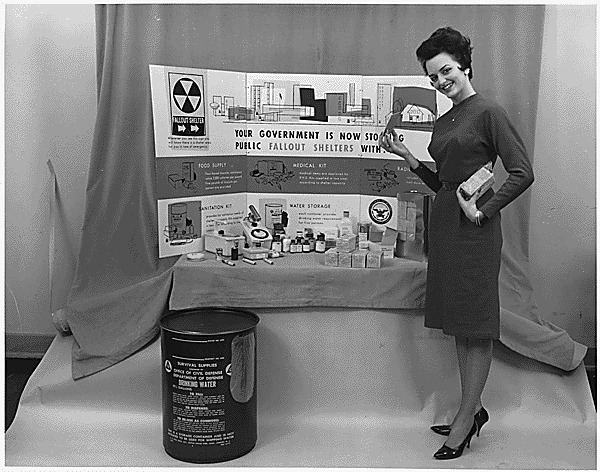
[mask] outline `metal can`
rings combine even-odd
[[[253,449],[257,440],[256,358],[256,326],[260,319],[252,312],[236,308],[209,307],[170,312],[161,319],[162,374],[163,384],[163,443],[165,450],[170,456],[183,461],[195,463],[210,463],[221,462],[238,458]]]

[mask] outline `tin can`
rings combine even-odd
[[[194,463],[215,463],[235,459],[251,451],[257,442],[256,355],[256,327],[260,318],[248,310],[232,308],[211,307],[169,312],[161,320],[163,445],[167,454],[179,460]]]

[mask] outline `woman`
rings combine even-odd
[[[471,44],[469,39],[450,27],[437,30],[418,47],[416,55],[434,88],[452,100],[453,107],[436,121],[428,150],[436,163],[437,173],[421,164],[393,132],[380,137],[380,145],[387,151],[405,159],[412,169],[436,194],[431,215],[425,317],[425,327],[442,329],[444,333],[455,337],[462,392],[460,408],[451,424],[432,426],[433,431],[448,437],[445,443],[433,456],[437,459],[459,458],[474,436],[488,419],[488,413],[482,406],[481,397],[490,369],[493,341],[499,339],[499,275],[502,241],[500,210],[524,192],[533,183],[533,172],[524,144],[502,107],[476,93],[472,85]],[[509,176],[495,194],[492,188],[465,201],[459,189],[460,184],[488,162],[495,163],[498,155]]]

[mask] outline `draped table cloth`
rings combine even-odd
[[[380,269],[350,268],[326,266],[324,254],[315,253],[289,254],[272,260],[272,266],[259,259],[254,266],[240,260],[234,261],[236,266],[232,267],[216,260],[212,254],[206,252],[207,260],[198,262],[189,260],[183,255],[174,266],[173,283],[169,306],[173,310],[205,306],[233,306],[243,308],[289,307],[341,307],[399,309],[416,309],[423,308],[427,267],[426,263],[397,258],[384,260]]]

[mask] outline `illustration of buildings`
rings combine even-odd
[[[372,121],[370,99],[363,98],[360,104],[354,103],[356,95],[356,84],[350,83],[348,92],[331,92],[325,93],[325,99],[319,99],[315,98],[315,92],[313,87],[300,88],[300,94],[301,104],[312,108],[314,112],[312,116],[301,117],[302,120],[318,121],[332,123],[354,124],[368,122]]]
[[[261,85],[251,85],[249,89],[249,95],[248,100],[250,105],[254,110],[254,120],[272,122],[285,121],[299,121],[301,116],[309,116],[312,112],[305,107],[300,106],[299,93],[300,84],[282,83],[278,88],[274,82],[265,82]],[[292,104],[288,103],[287,96],[292,96]]]
[[[214,95],[212,101],[209,105],[212,110],[214,116],[228,116],[228,110],[234,106],[234,97],[228,96],[223,96],[225,97]]]
[[[428,131],[432,129],[437,116],[436,90],[415,86],[397,86],[387,83],[378,83],[376,90],[376,106],[374,111],[370,98],[357,97],[357,84],[352,82],[348,84],[348,90],[344,92],[325,92],[323,98],[317,98],[313,85],[306,85],[291,81],[281,80],[249,85],[246,107],[235,105],[232,97],[214,96],[210,105],[215,115],[225,116],[232,121],[297,122],[303,121],[350,125],[368,125],[401,127]]]
[[[238,106],[233,106],[228,109],[228,116],[229,120],[236,121],[250,121],[254,119],[254,110],[251,108],[242,107]]]

